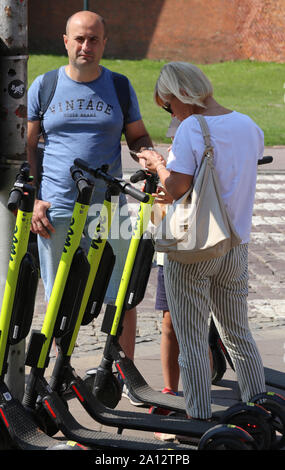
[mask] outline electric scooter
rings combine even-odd
[[[228,364],[234,372],[235,369],[229,354],[219,335],[219,334],[212,318],[211,317],[209,331],[209,345],[211,350],[213,361],[213,368],[212,383],[217,384],[220,382],[226,370]],[[253,397],[252,401],[263,406],[265,397],[269,407],[271,404],[274,421],[274,429],[282,436],[277,440],[275,440],[275,447],[282,448],[285,444],[285,397],[278,393],[270,391],[265,394],[260,394]],[[276,370],[268,368],[264,368],[266,384],[280,389],[284,389],[285,379],[284,381],[285,374]]]
[[[31,325],[38,282],[38,271],[33,258],[27,250],[35,195],[35,188],[31,183],[32,179],[29,175],[29,164],[24,161],[8,198],[8,209],[17,214],[13,237],[7,276],[0,315],[0,446],[1,450],[15,449],[24,450],[84,450],[88,449],[75,442],[61,441],[52,438],[40,430],[31,416],[25,409],[18,399],[14,398],[4,381],[8,368],[8,357],[10,346],[18,343],[28,335]]]
[[[209,345],[211,349],[213,357],[213,367],[214,371],[213,378],[213,383],[218,383],[222,378],[226,370],[227,362],[233,371],[234,367],[228,352],[221,339],[214,323],[213,319],[211,318],[209,330]],[[285,373],[274,369],[265,367],[264,367],[266,384],[279,389],[285,390]],[[285,405],[285,397],[284,399],[284,407]]]
[[[226,370],[227,362],[234,371],[234,367],[230,357],[219,335],[214,323],[212,317],[210,321],[209,336],[209,344],[212,352],[213,358],[213,378],[212,382],[217,383],[221,380]],[[266,384],[277,388],[285,391],[285,374],[280,371],[270,368],[264,367]],[[271,163],[274,159],[271,157],[263,157],[259,163],[260,164],[267,163]]]
[[[78,442],[93,449],[156,450],[169,448],[169,444],[157,442],[153,440],[129,438],[114,434],[91,430],[81,426],[69,411],[66,401],[55,391],[51,387],[45,378],[44,374],[49,362],[49,355],[53,339],[56,339],[60,358],[64,350],[68,359],[73,349],[78,329],[83,318],[88,323],[93,314],[86,316],[80,306],[84,296],[85,286],[92,287],[92,283],[88,282],[88,277],[91,271],[96,274],[96,260],[94,254],[103,240],[95,236],[92,245],[92,251],[88,260],[84,252],[79,246],[88,211],[93,188],[93,184],[85,178],[81,170],[72,166],[71,173],[78,186],[78,195],[57,273],[41,331],[32,331],[25,364],[31,368],[26,387],[23,400],[23,406],[32,413],[40,428],[44,430],[50,435],[59,430],[67,437],[74,440],[75,436]],[[146,200],[147,195],[135,189],[129,184],[108,175],[105,168],[97,170],[97,176],[107,180],[117,191],[131,194],[141,200]],[[185,446],[173,444],[172,449],[185,450]],[[74,385],[72,389],[78,396],[78,388]],[[92,298],[92,308],[94,305],[94,298]],[[92,261],[92,270],[89,261]],[[59,368],[58,362],[55,369]],[[80,318],[77,316],[80,310]],[[250,436],[245,436],[248,440]],[[77,376],[74,372],[73,377]]]
[[[120,433],[124,428],[157,431],[157,430],[201,438],[205,432],[210,430],[217,423],[228,423],[240,425],[244,425],[246,419],[250,423],[248,428],[258,442],[259,448],[269,447],[271,438],[271,428],[267,421],[269,412],[260,407],[256,407],[251,404],[238,404],[228,409],[217,406],[214,410],[215,421],[211,423],[199,420],[192,421],[186,420],[184,400],[179,397],[165,396],[159,392],[150,389],[131,361],[124,354],[119,344],[119,339],[122,326],[123,316],[126,310],[134,307],[138,298],[135,294],[135,277],[138,282],[141,280],[139,274],[143,265],[146,273],[150,271],[153,253],[153,245],[149,255],[144,249],[147,240],[152,243],[145,230],[150,217],[152,202],[141,204],[130,245],[115,305],[107,305],[106,311],[101,330],[108,334],[103,356],[101,363],[91,380],[94,382],[93,393],[97,399],[97,403],[93,399],[93,406],[88,406],[91,402],[91,396],[82,403],[89,414],[97,421],[105,425],[117,427]],[[183,417],[164,416],[139,413],[129,413],[118,410],[112,411],[120,399],[121,395],[121,389],[112,370],[114,360],[120,374],[132,393],[137,390],[141,392],[147,390],[147,397],[143,395],[143,401],[153,405],[155,396],[159,399],[166,398],[166,408],[171,403],[174,411],[183,412]],[[150,195],[155,191],[153,177],[140,170],[140,175],[146,180],[145,189]],[[87,167],[83,162],[76,160],[77,165],[93,174],[95,170]],[[90,373],[85,379],[86,385],[90,386]],[[137,175],[130,180],[134,182],[138,180]],[[149,192],[148,185],[150,180],[152,187]],[[83,395],[83,388],[81,383],[80,395]],[[136,259],[141,260],[134,268]],[[147,284],[148,275],[144,279]],[[175,400],[168,401],[169,397]],[[139,393],[140,399],[143,393]]]

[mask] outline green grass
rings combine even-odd
[[[285,145],[285,64],[265,63],[246,61],[239,61],[202,65],[197,64],[206,74],[212,82],[214,87],[214,96],[222,105],[249,115],[263,129],[265,136],[265,145]],[[165,62],[161,61],[151,61],[146,59],[137,61],[133,60],[115,60],[103,59],[102,64],[110,69],[127,75],[131,81],[137,93],[144,122],[154,142],[169,142],[165,135],[170,116],[159,108],[153,101],[153,90],[160,71]],[[67,58],[63,56],[45,55],[31,55],[28,64],[28,84],[30,85],[36,76],[49,70],[58,67],[67,63]]]

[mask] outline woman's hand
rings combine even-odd
[[[146,161],[146,166],[149,170],[149,171],[158,173],[159,178],[162,185],[173,198],[175,200],[179,199],[189,188],[192,184],[193,176],[191,175],[176,172],[172,170],[171,171],[166,168],[166,163],[163,157],[155,151],[149,150],[145,150],[138,155]]]
[[[145,161],[145,165],[148,170],[152,172],[157,172],[157,169],[158,165],[163,165],[165,168],[166,164],[166,163],[162,155],[153,150],[143,150],[142,152],[138,153],[138,158],[143,160]]]
[[[166,204],[170,204],[173,202],[173,198],[166,190],[166,189],[160,186],[157,188],[157,192],[152,195],[155,197],[155,203]]]

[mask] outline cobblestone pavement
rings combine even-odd
[[[285,230],[285,171],[279,170],[268,171],[260,170],[258,176],[256,196],[254,209],[252,233],[249,249],[249,320],[252,330],[276,327],[285,325]],[[137,332],[136,343],[154,341],[160,341],[162,314],[154,309],[157,269],[154,263],[144,299],[138,307]],[[77,344],[74,353],[74,357],[86,354],[104,347],[106,335],[101,332],[101,324],[104,314],[105,306],[97,319],[91,324],[82,327],[79,332]],[[43,288],[40,281],[38,292],[32,328],[41,329],[45,307],[43,300]],[[132,213],[135,218],[138,204],[131,204]]]

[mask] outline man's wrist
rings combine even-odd
[[[139,153],[140,152],[142,152],[147,150],[154,151],[155,150],[154,147],[147,147],[143,146],[145,147],[140,147]]]
[[[165,163],[164,165],[161,161],[156,167],[156,172],[160,171],[161,169],[165,169],[166,168],[165,165]]]

